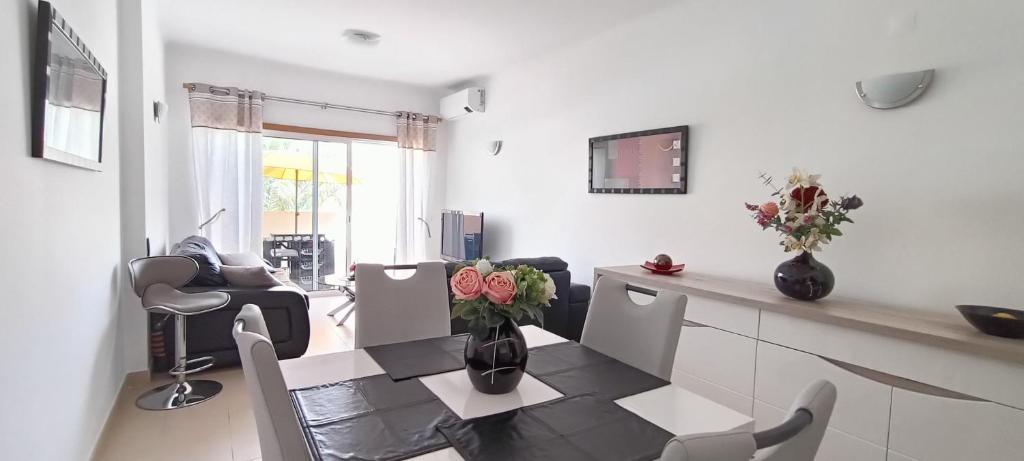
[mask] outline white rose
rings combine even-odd
[[[485,259],[481,259],[476,263],[475,267],[482,276],[486,276],[492,272],[493,272],[493,267],[489,261]]]
[[[545,280],[544,289],[544,297],[547,299],[557,299],[556,292],[556,287],[555,283],[550,275],[545,273],[544,276]]]

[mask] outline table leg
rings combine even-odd
[[[344,315],[342,319],[337,324],[337,326],[340,326],[344,324],[350,317],[354,312],[355,306],[354,301],[351,301],[347,304],[350,304],[348,312]]]
[[[343,303],[331,310],[326,316],[332,317],[343,310],[347,307],[354,303],[350,298]]]

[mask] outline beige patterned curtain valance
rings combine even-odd
[[[54,106],[80,109],[93,112],[98,112],[102,111],[104,80],[91,69],[90,65],[81,59],[75,59],[54,55],[49,68],[49,89],[47,95],[49,104]]]
[[[258,133],[262,131],[263,111],[263,93],[256,91],[246,90],[235,88],[225,88],[194,84],[189,87],[189,99],[191,126],[232,130],[243,132]]]
[[[402,149],[409,149],[427,151],[436,151],[437,126],[440,121],[439,117],[417,113],[403,112],[399,112],[397,118],[397,127],[398,147]]]

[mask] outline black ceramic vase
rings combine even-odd
[[[835,281],[832,271],[825,265],[818,261],[808,251],[803,253],[779,265],[776,269],[774,275],[774,283],[778,290],[788,296],[799,300],[812,301],[823,298],[830,294],[834,287]]]
[[[486,336],[481,332],[471,333],[467,340],[465,351],[466,370],[475,389],[485,394],[502,394],[510,392],[515,389],[521,380],[527,364],[528,352],[524,336],[513,320],[507,318],[499,327],[486,329]]]

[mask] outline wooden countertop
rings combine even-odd
[[[951,313],[947,315],[865,302],[836,296],[831,296],[815,302],[805,302],[789,298],[777,291],[774,286],[686,271],[670,275],[659,275],[651,273],[637,265],[594,268],[595,277],[607,275],[626,282],[657,289],[666,289],[806,319],[951,349],[1017,363],[1024,364],[1024,340],[1002,338],[983,334],[972,327],[949,306]]]

